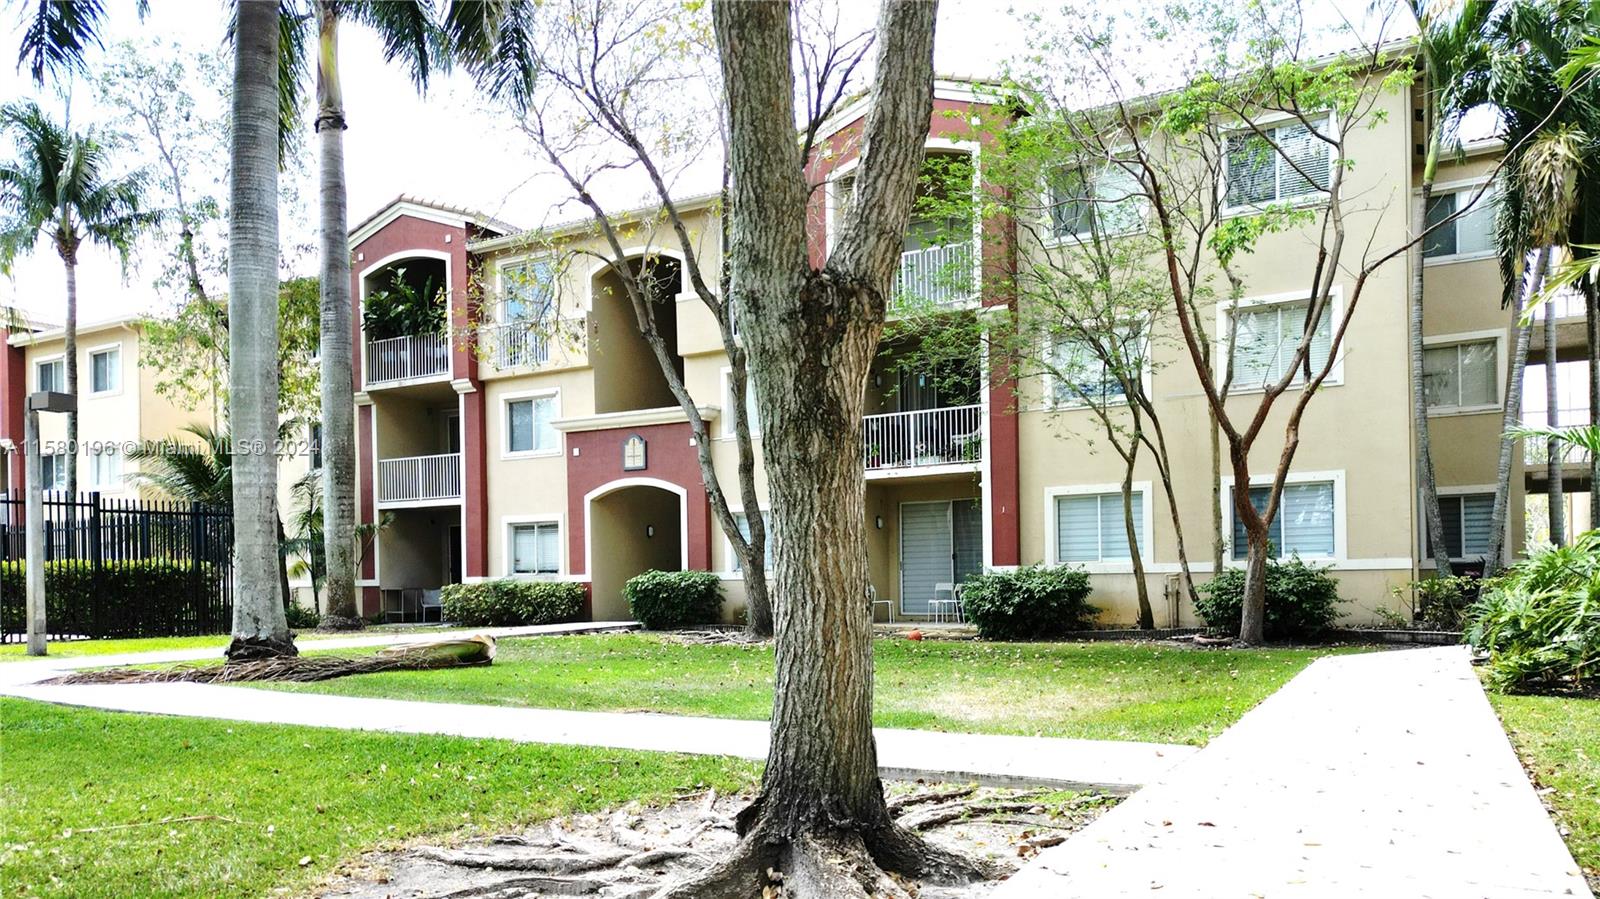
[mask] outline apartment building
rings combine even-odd
[[[622,583],[649,568],[711,570],[723,576],[731,620],[744,602],[740,566],[711,515],[689,425],[635,328],[632,309],[588,222],[526,233],[477,213],[401,196],[351,232],[357,347],[359,515],[363,521],[390,520],[360,563],[363,610],[414,614],[420,596],[447,583],[503,577],[558,578],[586,583],[595,619],[627,618]],[[1136,472],[1135,547],[1123,535],[1120,459],[1087,445],[1098,425],[1048,378],[992,384],[984,372],[936,380],[896,366],[891,344],[869,380],[863,463],[871,586],[896,619],[928,616],[950,585],[977,571],[1038,563],[1083,565],[1107,624],[1135,619],[1132,552],[1140,553],[1159,625],[1197,623],[1178,578],[1177,540],[1154,467],[1147,459]],[[1421,537],[1407,347],[1408,260],[1397,259],[1370,277],[1331,376],[1309,407],[1273,536],[1278,551],[1330,566],[1342,584],[1345,620],[1364,623],[1401,604],[1395,592],[1431,568]],[[1452,555],[1468,565],[1485,551],[1508,357],[1516,343],[1489,240],[1490,212],[1474,212],[1436,234],[1425,249],[1428,417]],[[633,216],[628,264],[652,261],[663,337],[713,436],[712,455],[724,485],[735,484],[736,453],[724,421],[729,370],[714,319],[689,288],[678,244],[644,209]],[[1248,289],[1238,304],[1218,304],[1216,335],[1237,315],[1240,345],[1215,356],[1237,360],[1232,407],[1243,415],[1285,362],[1280,335],[1300,332],[1316,244],[1305,230],[1267,235],[1240,267]],[[949,315],[973,316],[1014,302],[992,274],[1028,247],[1013,222],[985,221],[954,239],[918,221],[908,231],[897,290],[930,297]],[[1346,204],[1371,246],[1397,246],[1414,233],[1410,201],[1421,179],[1414,96],[1388,94],[1376,126],[1350,135]],[[1213,489],[1206,404],[1180,343],[1151,339],[1151,393],[1173,449],[1172,478],[1196,580],[1210,577]],[[844,109],[822,133],[813,172],[828,184],[812,198],[813,254],[820,260],[848,191],[865,108]],[[987,149],[950,112],[992,112],[968,85],[939,83],[926,152],[980,157]],[[1223,480],[1224,565],[1241,564],[1245,548],[1226,497],[1268,478],[1280,449],[1288,402],[1280,402],[1253,457],[1252,485]],[[1445,215],[1491,172],[1499,147],[1488,141],[1443,164],[1430,217]],[[438,297],[441,326],[422,333],[371,332],[362,312],[401,295]],[[714,204],[709,196],[681,203],[710,284],[722,254]],[[1522,545],[1524,492],[1539,485],[1543,465],[1517,451],[1509,545]],[[1341,272],[1319,346],[1341,321],[1353,286]],[[1582,329],[1558,320],[1565,357],[1581,359]],[[952,264],[973,269],[965,287],[928,277]],[[1251,202],[1279,202],[1283,179],[1267,179]],[[1566,474],[1569,489],[1588,489],[1580,465]],[[530,317],[561,326],[530,330]]]

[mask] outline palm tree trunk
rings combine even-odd
[[[1448,548],[1445,542],[1435,467],[1431,457],[1431,443],[1425,386],[1423,315],[1424,307],[1425,268],[1422,244],[1418,242],[1410,252],[1412,264],[1409,311],[1409,340],[1411,379],[1412,424],[1415,435],[1418,476],[1429,550],[1434,559],[1436,577],[1449,577],[1453,574]],[[1418,229],[1425,225],[1428,202],[1432,191],[1432,164],[1437,154],[1438,135],[1436,131],[1430,143],[1430,155],[1425,167],[1425,175],[1413,212],[1413,221]]]
[[[61,251],[65,266],[67,302],[64,332],[64,367],[66,392],[76,399],[78,394],[77,335],[77,308],[76,255],[75,249]],[[67,452],[66,461],[66,494],[70,500],[76,500],[78,484],[78,414],[75,407],[67,416],[66,431]]]
[[[1560,441],[1551,438],[1547,443],[1547,484],[1549,537],[1552,544],[1558,546],[1565,544],[1565,514],[1562,478],[1564,447]],[[1553,428],[1559,427],[1558,340],[1554,302],[1545,303],[1544,328],[1544,362],[1546,378],[1547,426]]]
[[[1597,331],[1600,327],[1600,316],[1596,313],[1594,285],[1590,284],[1583,288],[1581,294],[1584,298],[1586,325],[1586,360],[1588,380],[1590,425],[1596,422],[1596,410],[1600,410],[1600,365],[1596,357],[1600,352],[1600,342],[1597,338]],[[1588,529],[1593,529],[1600,525],[1600,453],[1590,453]]]
[[[233,434],[234,559],[235,579],[233,640],[226,653],[231,660],[296,653],[279,593],[279,553],[276,504],[278,385],[277,355],[278,335],[278,80],[279,22],[276,4],[250,2],[238,4],[234,52],[229,225],[230,421]]]
[[[1543,249],[1537,254],[1532,273],[1523,291],[1516,296],[1510,310],[1512,326],[1518,335],[1511,357],[1502,422],[1500,455],[1497,467],[1496,491],[1491,519],[1491,545],[1485,559],[1485,575],[1492,575],[1504,566],[1510,555],[1505,543],[1510,501],[1512,467],[1519,441],[1508,435],[1521,421],[1522,391],[1527,357],[1531,341],[1531,324],[1520,325],[1522,300],[1541,289],[1549,258],[1549,249]]]
[[[320,150],[321,288],[321,373],[323,528],[327,617],[323,626],[331,628],[358,628],[362,625],[356,609],[354,541],[355,537],[355,485],[353,355],[350,255],[347,240],[347,200],[343,148],[344,117],[337,54],[337,13],[331,4],[319,3],[319,110],[316,122]]]

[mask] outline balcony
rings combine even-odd
[[[903,473],[913,469],[977,463],[981,457],[982,405],[967,405],[945,408],[892,413],[865,416],[863,422],[863,442],[864,464],[867,472]]]
[[[521,367],[536,367],[546,365],[561,354],[561,349],[581,347],[586,328],[585,318],[573,318],[556,321],[553,333],[538,322],[516,321],[480,327],[478,331],[478,345],[484,359],[495,368],[503,370]]]
[[[973,242],[965,241],[904,252],[896,275],[895,302],[902,305],[919,304],[946,305],[966,302],[973,297]]]
[[[1528,466],[1545,466],[1549,460],[1548,441],[1541,437],[1530,437],[1524,439],[1524,463]],[[1587,426],[1590,422],[1589,410],[1585,408],[1567,408],[1558,410],[1556,427],[1563,429],[1578,426]],[[1557,443],[1557,450],[1562,464],[1587,464],[1589,460],[1587,452],[1580,447],[1569,443]],[[1524,412],[1523,424],[1530,427],[1548,427],[1548,417],[1542,409]]]
[[[380,505],[416,505],[447,504],[461,499],[461,456],[457,453],[436,455],[381,459],[378,464],[378,501]]]
[[[416,335],[369,341],[366,346],[366,385],[371,386],[391,385],[401,382],[450,375],[450,347],[447,335],[441,333]]]

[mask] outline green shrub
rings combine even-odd
[[[100,637],[162,636],[226,632],[232,623],[222,602],[222,585],[211,564],[184,560],[149,559],[122,561],[103,561],[97,569],[86,560],[62,560],[45,563],[46,617],[51,633],[92,635]],[[6,631],[20,632],[26,629],[25,563],[20,560],[0,563],[0,618]]]
[[[1482,583],[1480,578],[1470,575],[1455,575],[1448,577],[1435,577],[1422,579],[1391,591],[1411,612],[1409,619],[1397,614],[1389,613],[1393,626],[1404,627],[1416,625],[1439,630],[1457,630],[1461,628],[1466,611],[1478,597]]]
[[[975,625],[981,638],[998,640],[1044,639],[1087,628],[1100,610],[1086,602],[1090,589],[1089,577],[1083,570],[1066,566],[1050,567],[1036,565],[1012,571],[996,571],[968,577],[962,589],[962,605],[965,617]]]
[[[1302,639],[1312,637],[1331,626],[1338,616],[1338,580],[1327,573],[1329,568],[1310,565],[1296,557],[1288,560],[1269,560],[1266,567],[1265,638],[1271,640]],[[1237,633],[1240,628],[1245,577],[1244,569],[1230,568],[1199,588],[1197,611],[1210,627]]]
[[[467,626],[512,626],[555,623],[570,620],[579,615],[583,607],[585,595],[582,584],[566,581],[541,581],[506,578],[466,584],[447,584],[441,591],[442,616],[445,620]]]
[[[1600,668],[1600,532],[1591,531],[1579,536],[1569,547],[1544,547],[1497,579],[1486,582],[1480,598],[1468,611],[1464,640],[1489,655],[1488,678],[1491,688],[1502,691],[1578,688]]]
[[[294,630],[311,630],[316,628],[320,625],[322,616],[315,610],[306,607],[296,602],[291,602],[286,611],[286,616],[288,627]]]
[[[717,574],[705,571],[671,571],[649,570],[631,579],[624,586],[624,594],[634,617],[647,629],[655,630],[714,623],[720,621],[722,600],[720,579]]]

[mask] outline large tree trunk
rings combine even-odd
[[[1411,273],[1409,315],[1409,339],[1411,384],[1412,426],[1415,434],[1418,476],[1428,545],[1435,564],[1436,577],[1449,577],[1453,574],[1448,548],[1445,542],[1435,466],[1431,457],[1431,439],[1425,390],[1424,341],[1424,258],[1422,244],[1420,240],[1411,250]],[[1413,210],[1413,220],[1420,229],[1426,221],[1426,211],[1432,188],[1432,177],[1425,177]]]
[[[1259,645],[1265,642],[1265,600],[1267,565],[1271,549],[1267,524],[1263,522],[1259,528],[1247,525],[1247,557],[1239,641],[1246,645]]]
[[[1565,443],[1551,438],[1546,445],[1547,460],[1546,464],[1549,538],[1552,545],[1560,546],[1565,543],[1565,510],[1562,476]],[[1544,364],[1546,381],[1547,427],[1554,428],[1559,426],[1559,380],[1558,337],[1554,302],[1546,302],[1544,309]]]
[[[1152,606],[1150,602],[1138,532],[1134,525],[1132,502],[1132,482],[1137,454],[1137,438],[1125,460],[1124,475],[1121,486],[1121,495],[1124,517],[1125,534],[1130,551],[1130,558],[1135,582],[1138,610],[1138,626],[1144,630],[1152,630],[1155,626]]]
[[[273,3],[239,3],[234,47],[229,225],[230,419],[233,440],[234,590],[233,640],[226,653],[231,660],[296,653],[279,596],[276,493],[278,385],[278,224],[277,220],[278,110],[277,58],[279,43],[278,10]]]
[[[64,367],[66,392],[76,399],[79,395],[78,387],[77,340],[77,306],[76,257],[75,248],[70,251],[63,250],[62,254],[65,265],[67,299],[64,332]],[[78,494],[78,413],[75,408],[67,414],[66,431],[66,496],[75,502]]]
[[[1600,420],[1596,418],[1596,410],[1600,410],[1600,367],[1597,363],[1597,356],[1600,352],[1600,340],[1596,330],[1600,328],[1600,317],[1597,313],[1595,302],[1596,298],[1594,285],[1590,284],[1582,289],[1585,305],[1586,331],[1586,357],[1590,418],[1591,425]],[[1600,525],[1600,453],[1590,454],[1589,489],[1589,511],[1588,528],[1593,529]]]
[[[1485,559],[1485,575],[1492,575],[1502,568],[1514,550],[1508,550],[1505,544],[1510,505],[1512,468],[1519,439],[1508,436],[1521,421],[1522,394],[1527,357],[1531,340],[1531,323],[1523,326],[1519,322],[1524,298],[1541,290],[1549,259],[1549,249],[1543,249],[1536,256],[1533,271],[1510,306],[1511,321],[1517,335],[1516,344],[1512,354],[1502,417],[1500,456],[1497,464],[1496,489],[1491,519],[1491,545]]]
[[[355,571],[355,480],[353,354],[350,257],[347,241],[347,200],[343,148],[344,117],[337,54],[337,13],[329,3],[318,3],[319,30],[318,111],[316,122],[320,153],[320,202],[321,246],[320,299],[323,527],[326,599],[324,628],[355,629],[363,625],[356,608]]]

